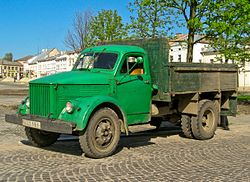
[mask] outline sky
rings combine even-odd
[[[129,2],[133,0],[0,0],[0,58],[4,56],[5,53],[12,52],[15,60],[28,55],[32,55],[36,54],[46,47],[48,49],[53,48],[57,48],[60,50],[67,50],[67,48],[63,42],[68,30],[72,27],[73,18],[76,12],[84,12],[85,10],[89,10],[95,13],[103,9],[108,9],[117,10],[119,15],[122,16],[124,23],[129,22],[129,18],[130,14],[127,7]]]

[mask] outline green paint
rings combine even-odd
[[[79,57],[78,61],[83,61],[82,64],[88,64],[83,67],[79,64],[81,67],[76,67],[71,71],[48,76],[34,80],[29,83],[31,103],[31,109],[30,114],[42,117],[49,117],[55,119],[61,119],[65,121],[77,123],[77,130],[83,130],[87,125],[89,118],[96,108],[103,104],[111,104],[117,107],[128,125],[132,124],[145,123],[150,120],[150,112],[152,89],[151,79],[149,67],[148,57],[146,53],[142,48],[135,46],[98,46],[84,50]],[[100,62],[98,68],[95,68],[95,64],[97,64],[99,57],[105,54],[107,55],[112,54],[116,55],[116,61],[113,67],[100,68]],[[65,107],[67,101],[73,102],[74,107],[74,111],[70,114],[66,112]],[[143,70],[143,74],[131,75],[130,72],[138,66],[141,66]],[[124,63],[129,65],[133,65],[126,73],[121,71]],[[90,64],[85,62],[85,56],[90,56]],[[139,61],[126,61],[133,56]]]
[[[16,114],[20,115],[24,115],[29,114],[30,110],[26,105],[26,100],[30,97],[26,97],[19,106],[17,110]]]
[[[124,119],[127,120],[127,117],[122,106],[119,102],[119,101],[113,98],[114,97],[104,96],[92,96],[94,97],[78,98],[74,100],[71,100],[74,106],[74,110],[72,114],[67,113],[65,109],[63,109],[59,116],[59,120],[60,119],[67,121],[73,122],[77,124],[77,129],[79,130],[83,130],[86,126],[88,122],[89,118],[94,110],[99,106],[102,104],[106,103],[107,104],[113,104],[117,106],[123,115]]]

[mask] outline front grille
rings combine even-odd
[[[53,85],[39,84],[30,84],[30,113],[31,115],[35,115],[43,117],[48,117],[50,113],[51,114],[53,115],[49,116],[54,119],[57,118],[62,111],[65,106],[66,102],[81,97],[89,97],[99,95],[108,95],[109,87],[109,85],[58,85],[57,90]],[[51,87],[54,88],[50,90]]]
[[[49,85],[35,84],[30,84],[29,88],[30,100],[30,114],[39,116],[46,117],[51,113],[50,108],[50,87]]]

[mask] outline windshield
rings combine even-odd
[[[101,53],[95,52],[96,53],[90,52],[92,53],[85,53],[80,56],[80,58],[75,64],[73,69],[90,69],[97,68],[104,69],[108,69],[112,70],[115,64],[118,57],[118,55],[114,53],[105,53],[99,52]]]

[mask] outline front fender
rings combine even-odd
[[[85,128],[86,127],[91,115],[96,108],[102,104],[106,103],[110,103],[117,106],[120,110],[122,113],[124,120],[125,124],[127,120],[127,118],[126,113],[125,113],[123,108],[119,102],[119,101],[111,97],[107,96],[95,96],[93,97],[79,98],[70,101],[74,106],[74,110],[72,113],[68,113],[65,108],[62,111],[59,116],[59,119],[61,119],[65,121],[73,122],[75,123],[77,127],[75,128],[78,130],[84,130]]]
[[[16,114],[20,115],[24,115],[29,114],[30,109],[29,108],[28,106],[27,108],[26,101],[28,99],[29,99],[28,95],[21,103],[18,107],[17,112],[16,110]]]

